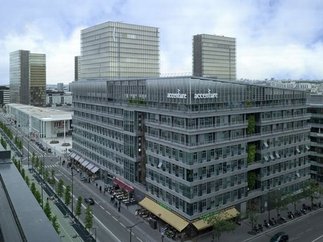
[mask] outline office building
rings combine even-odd
[[[81,70],[81,57],[79,56],[75,56],[74,59],[74,79],[76,82],[79,78]]]
[[[310,155],[309,157],[311,161],[312,166],[311,167],[311,177],[317,181],[323,183],[323,124],[323,99],[322,95],[310,95],[308,101],[308,112],[311,116],[310,120],[311,130],[310,134],[311,146]]]
[[[32,53],[27,50],[19,50],[10,53],[10,97],[12,103],[19,103],[28,105],[39,106],[45,106],[46,75],[46,55],[44,54]]]
[[[0,106],[2,107],[6,104],[10,103],[10,91],[9,87],[5,86],[0,86]]]
[[[71,84],[74,110],[73,123],[73,157],[77,156],[76,161],[89,162],[99,167],[100,178],[108,181],[109,177],[116,177],[117,183],[129,190],[133,188],[143,193],[155,204],[154,208],[163,207],[187,221],[184,225],[191,222],[198,230],[208,227],[201,218],[209,213],[225,209],[237,208],[244,215],[250,203],[255,204],[260,209],[265,209],[268,191],[277,190],[288,193],[300,191],[305,182],[310,178],[309,143],[309,129],[306,101],[306,92],[302,91],[252,85],[243,83],[222,81],[216,79],[185,76],[186,77],[146,78],[115,80],[79,81]]]
[[[79,79],[118,78],[156,77],[159,77],[159,33],[158,28],[117,22],[107,22],[81,30],[81,68]]]
[[[204,34],[201,34],[193,36],[193,75],[197,76],[206,77],[212,77],[221,80],[236,80],[236,42],[235,38],[228,37],[215,35]]]

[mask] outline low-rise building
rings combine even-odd
[[[50,138],[63,137],[65,132],[65,135],[71,135],[72,129],[71,125],[72,121],[72,112],[63,111],[50,108],[43,108],[26,105],[18,104],[6,104],[5,107],[5,111],[10,119],[12,123],[16,125],[27,135],[34,139],[43,138]]]

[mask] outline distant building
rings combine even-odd
[[[66,105],[71,106],[72,104],[72,94],[73,93],[69,92],[54,90],[46,90],[46,106],[49,107],[62,106]]]
[[[159,33],[158,28],[153,27],[129,24],[117,22],[107,22],[81,30],[81,72],[77,79],[119,78],[154,77],[159,77]]]
[[[11,103],[19,103],[28,105],[39,106],[45,106],[46,75],[46,55],[44,54],[31,53],[30,51],[26,50],[18,50],[10,53],[10,93]]]
[[[9,116],[12,122],[16,124],[26,135],[30,135],[30,137],[35,139],[42,138],[47,138],[64,137],[64,131],[66,135],[71,135],[72,129],[71,125],[72,121],[72,112],[68,112],[54,109],[37,107],[19,104],[7,104],[5,107],[5,111]]]
[[[79,80],[80,73],[81,69],[81,57],[79,56],[75,56],[74,59],[74,79],[75,81]]]
[[[64,83],[57,83],[57,91],[64,91]]]
[[[10,103],[10,91],[9,87],[5,86],[0,86],[0,105],[1,107],[5,105],[6,104]]]
[[[214,35],[205,34],[201,34],[193,36],[193,76],[212,77],[221,80],[236,80],[236,42],[235,38]]]

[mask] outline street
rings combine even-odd
[[[289,235],[289,242],[323,242],[323,225],[322,221],[323,215],[323,209],[312,212],[312,214],[307,214],[293,220],[290,220],[286,223],[278,227],[268,231],[264,230],[265,233],[255,237],[254,239],[244,240],[251,242],[268,242],[272,236],[278,232],[283,231]]]

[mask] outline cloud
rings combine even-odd
[[[323,46],[323,26],[320,19],[323,14],[323,2],[319,0],[244,0],[229,0],[225,1],[215,0],[206,0],[202,1],[188,0],[184,1],[162,0],[149,1],[143,0],[116,0],[112,1],[100,0],[51,1],[31,0],[27,4],[22,0],[15,0],[6,3],[0,10],[2,18],[0,25],[0,55],[4,58],[0,58],[0,82],[8,84],[9,52],[19,49],[29,49],[33,52],[47,53],[47,83],[63,82],[68,83],[74,79],[74,56],[80,54],[80,29],[108,21],[117,21],[159,27],[160,31],[160,67],[162,73],[190,73],[192,69],[192,37],[196,34],[207,33],[235,37],[237,41],[237,77],[255,79],[275,78],[294,79],[322,79],[323,75]]]

